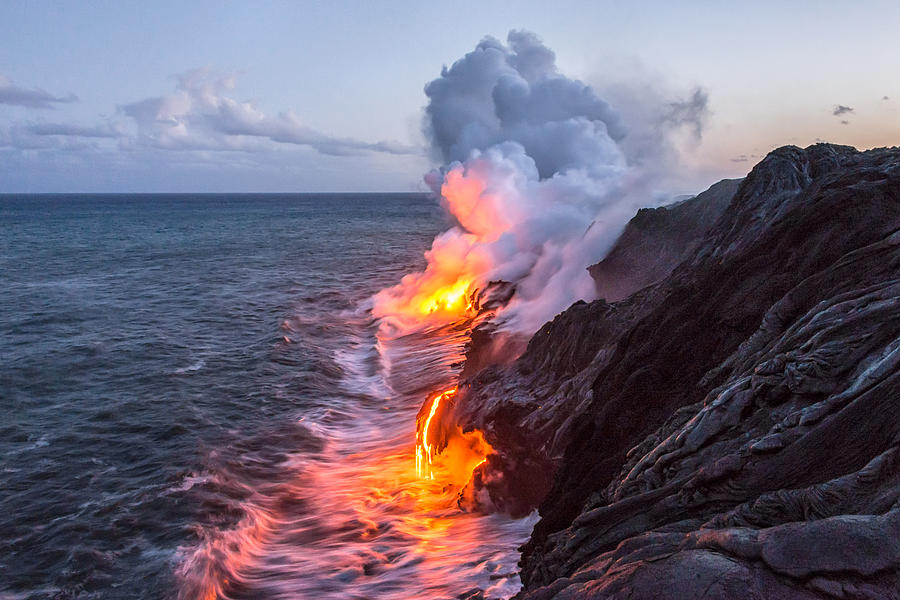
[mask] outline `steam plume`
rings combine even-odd
[[[505,329],[529,333],[577,299],[591,298],[596,291],[585,268],[603,257],[638,205],[653,203],[651,174],[657,174],[660,165],[650,165],[647,156],[665,156],[665,152],[647,153],[644,141],[651,136],[660,144],[659,131],[688,124],[699,137],[707,99],[699,89],[687,102],[665,104],[652,126],[653,134],[639,131],[640,144],[628,143],[629,130],[618,113],[588,85],[558,73],[554,53],[531,32],[511,31],[506,44],[489,37],[427,85],[426,131],[434,156],[444,164],[424,177],[459,224],[437,237],[426,255],[428,263],[425,272],[408,275],[396,286],[376,295],[374,313],[401,331],[432,318],[449,318],[465,309],[464,294],[498,279],[516,283],[516,295],[498,317]]]

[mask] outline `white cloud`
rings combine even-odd
[[[192,70],[180,76],[175,90],[167,95],[147,98],[118,107],[119,118],[94,125],[60,122],[34,122],[13,124],[5,131],[0,130],[0,147],[27,149],[59,147],[66,140],[75,143],[78,139],[111,140],[123,151],[142,149],[219,152],[224,151],[268,152],[289,146],[307,147],[323,155],[348,156],[377,154],[418,156],[424,152],[421,148],[395,141],[368,142],[348,137],[335,137],[304,124],[294,112],[288,111],[268,116],[249,101],[238,101],[230,95],[235,86],[235,76],[228,74],[220,74],[205,68]],[[51,102],[73,102],[75,98],[58,98],[40,90],[23,90],[10,85],[0,77],[0,102],[13,103],[36,108],[52,108]]]
[[[420,149],[394,141],[367,142],[351,138],[334,137],[303,124],[298,116],[289,110],[270,117],[261,111],[251,102],[236,100],[228,95],[235,85],[234,75],[216,73],[207,69],[196,69],[180,76],[176,91],[169,95],[146,99],[119,107],[121,112],[132,119],[136,128],[134,143],[166,149],[245,150],[259,149],[257,142],[262,141],[307,146],[323,154],[342,156],[373,152],[393,154],[420,154]]]

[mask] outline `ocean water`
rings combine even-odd
[[[525,540],[534,521],[460,513],[452,487],[416,477],[413,467],[415,416],[426,395],[452,382],[466,335],[466,324],[379,342],[367,299],[423,264],[422,253],[447,224],[438,203],[424,195],[138,195],[0,196],[0,600],[40,598],[451,598],[477,588],[490,597],[507,597],[517,590],[516,547]]]

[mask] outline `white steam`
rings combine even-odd
[[[376,315],[387,317],[391,312],[378,306],[412,296],[411,289],[440,268],[439,260],[453,260],[480,287],[493,280],[514,281],[517,293],[498,317],[504,329],[529,333],[579,299],[591,299],[596,291],[586,268],[604,257],[637,207],[658,203],[654,189],[672,153],[664,151],[666,132],[686,124],[699,135],[707,97],[698,90],[687,102],[663,104],[649,123],[625,123],[618,112],[600,98],[590,86],[558,73],[554,53],[531,32],[511,31],[506,44],[489,37],[427,85],[426,134],[442,167],[426,175],[426,181],[460,224],[437,237],[427,257],[429,265],[425,273],[414,275],[376,297]],[[647,151],[649,143],[659,145],[660,151]]]

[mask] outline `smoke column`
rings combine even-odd
[[[646,157],[666,156],[666,152],[648,149],[648,138],[654,144],[665,144],[658,133],[687,114],[699,131],[699,115],[705,112],[706,97],[698,90],[690,103],[671,103],[659,112],[658,120],[633,134],[615,109],[598,97],[592,87],[558,73],[554,53],[531,32],[511,31],[505,44],[489,36],[425,87],[427,98],[425,129],[434,157],[443,165],[424,177],[458,224],[436,237],[426,256],[426,271],[405,276],[398,285],[376,294],[373,311],[387,330],[397,333],[458,317],[467,310],[467,295],[494,280],[515,282],[516,294],[496,318],[504,330],[530,333],[578,299],[591,299],[596,292],[586,268],[604,257],[636,207],[654,203],[652,188],[661,168]]]

